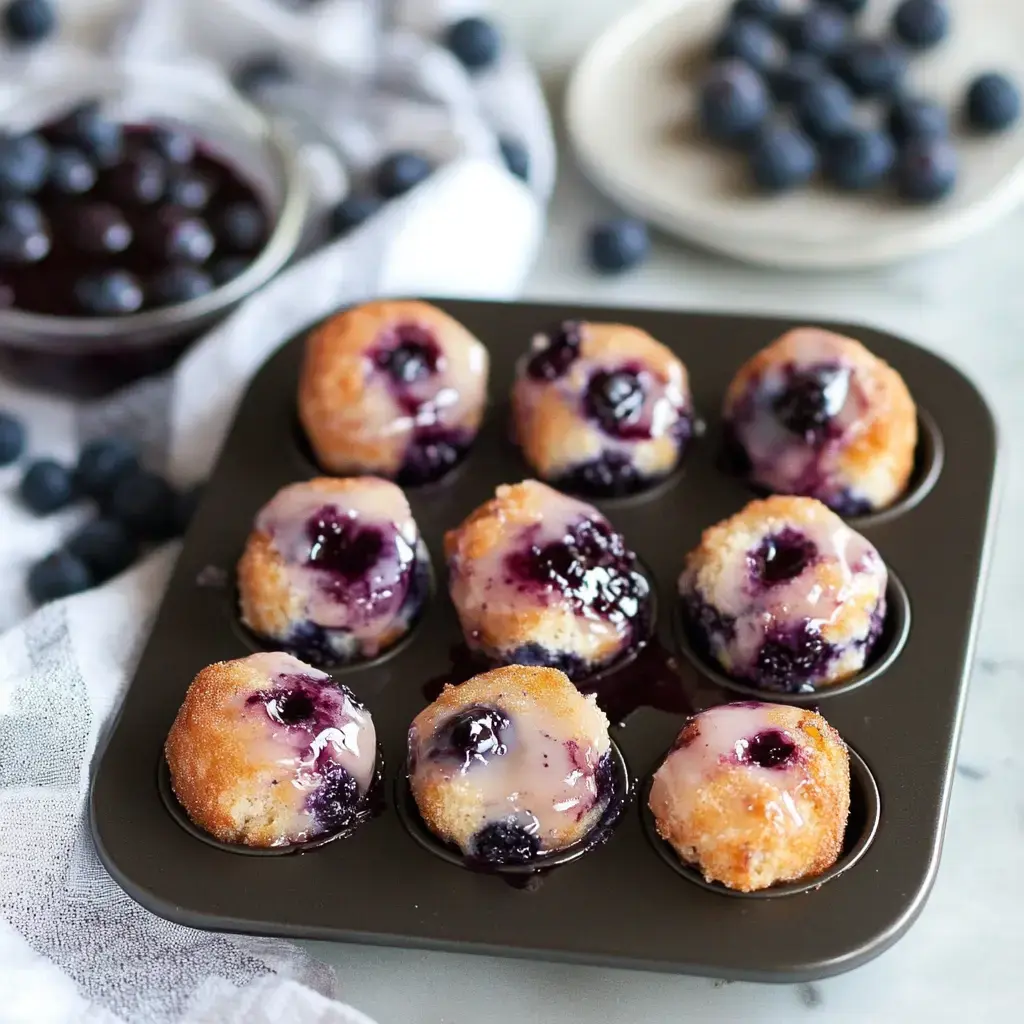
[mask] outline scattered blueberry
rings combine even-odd
[[[618,273],[631,268],[642,262],[649,252],[650,240],[646,225],[641,221],[631,218],[619,218],[595,226],[589,233],[588,244],[590,262],[595,269],[605,273]]]
[[[189,211],[173,207],[165,207],[159,211],[151,223],[146,241],[155,256],[172,261],[182,261],[198,264],[205,262],[212,254],[215,248],[215,240],[212,232],[204,220]]]
[[[197,267],[185,265],[171,265],[156,274],[151,281],[147,293],[153,304],[163,306],[194,300],[213,291],[214,282],[210,275]]]
[[[101,167],[111,167],[120,160],[123,150],[123,128],[120,123],[104,115],[98,101],[90,101],[77,106],[65,115],[54,127],[54,134],[68,143],[80,147]]]
[[[132,229],[121,210],[112,204],[103,202],[84,204],[74,211],[70,219],[69,234],[70,239],[77,248],[85,252],[100,254],[115,254],[125,251],[130,245],[133,239]]]
[[[71,471],[53,459],[43,458],[34,461],[27,467],[19,486],[19,494],[22,502],[29,510],[39,515],[44,515],[58,510],[68,505],[75,496],[75,488]]]
[[[161,200],[166,192],[168,175],[166,162],[154,152],[139,151],[132,154],[110,172],[108,184],[108,194],[113,201],[127,201],[140,205],[152,205]]]
[[[123,438],[112,437],[93,440],[83,445],[75,470],[75,484],[79,492],[102,503],[107,499],[116,483],[127,475],[135,473],[139,468],[137,448],[132,442]]]
[[[731,9],[733,16],[741,17],[758,18],[769,22],[781,12],[782,7],[781,0],[735,0]]]
[[[386,157],[378,166],[373,177],[377,191],[383,198],[393,198],[405,193],[429,177],[433,169],[429,160],[416,152],[402,151]]]
[[[1019,119],[1021,111],[1021,94],[1015,83],[1003,74],[992,72],[981,75],[972,81],[967,91],[966,106],[967,121],[973,129],[985,132],[1000,132],[1011,126]]]
[[[763,73],[778,64],[781,58],[781,45],[772,31],[763,21],[756,18],[737,17],[728,21],[714,48],[714,56],[719,59],[735,58],[743,61]]]
[[[761,133],[750,151],[750,168],[753,181],[756,187],[763,192],[776,193],[787,191],[803,185],[810,181],[817,169],[818,160],[815,149],[809,138],[798,128],[784,124],[771,126]]]
[[[0,199],[0,262],[15,263],[35,263],[45,258],[51,250],[52,241],[48,225],[39,207],[31,200],[23,198]]]
[[[803,92],[827,75],[826,67],[822,59],[816,55],[808,53],[794,53],[788,61],[770,74],[769,80],[773,94],[780,102],[791,102],[796,100]]]
[[[201,483],[187,490],[176,494],[173,509],[174,535],[183,535],[187,530],[193,518],[202,496],[204,487]]]
[[[88,568],[79,558],[67,551],[58,551],[39,561],[30,569],[27,580],[27,589],[34,604],[41,605],[88,590],[93,584],[93,578]]]
[[[26,441],[26,431],[23,423],[11,414],[0,411],[0,467],[9,466],[18,460],[24,452]]]
[[[103,316],[124,315],[134,313],[141,308],[144,298],[143,290],[137,278],[129,271],[117,269],[92,272],[84,276],[77,281],[73,289],[75,298],[81,310],[88,314]]]
[[[266,226],[266,219],[262,211],[254,202],[238,201],[229,204],[221,211],[216,224],[218,237],[225,246],[236,252],[251,252],[258,248],[263,239]]]
[[[501,36],[497,28],[492,22],[480,17],[469,17],[452,24],[448,29],[445,36],[445,45],[467,69],[474,71],[490,67],[498,58],[502,45]]]
[[[60,146],[52,150],[48,179],[50,186],[58,192],[68,195],[80,195],[86,193],[97,183],[97,170],[83,152],[75,148]]]
[[[213,261],[209,266],[209,272],[214,282],[218,287],[225,284],[241,275],[249,266],[251,261],[247,258],[242,256],[227,256]]]
[[[899,143],[916,138],[946,137],[949,130],[949,119],[946,110],[939,104],[931,100],[909,96],[898,96],[891,105],[888,116],[888,127],[891,135]]]
[[[233,84],[238,91],[247,95],[254,95],[266,88],[289,81],[292,76],[288,66],[275,54],[261,54],[249,58],[235,69],[232,78]]]
[[[207,176],[193,170],[181,170],[172,173],[167,184],[166,197],[171,204],[195,211],[202,211],[208,204],[214,191],[214,182]]]
[[[133,535],[143,540],[158,541],[167,539],[174,533],[174,517],[175,495],[169,484],[160,475],[141,470],[121,479],[114,487],[104,509],[106,514],[122,523]]]
[[[533,858],[539,852],[540,844],[537,834],[539,824],[535,822],[528,828],[510,819],[489,824],[479,831],[474,838],[474,852],[477,857],[486,862],[494,864],[523,863]]]
[[[529,153],[524,143],[506,136],[499,138],[499,147],[503,161],[507,169],[515,176],[525,181],[529,181],[530,160]]]
[[[903,43],[916,49],[925,49],[935,46],[947,36],[950,26],[950,13],[946,0],[903,0],[896,8],[893,18],[893,28],[895,36]]]
[[[98,519],[83,525],[67,542],[65,549],[87,566],[95,582],[101,583],[117,575],[132,564],[138,556],[138,544],[121,523],[111,519]]]
[[[805,88],[796,101],[796,113],[803,128],[812,139],[820,141],[835,137],[849,130],[853,126],[854,100],[848,88],[838,78],[826,77]]]
[[[835,7],[825,5],[812,7],[803,13],[786,18],[783,24],[783,32],[792,50],[799,52],[808,52],[824,57],[831,57],[838,53],[846,44],[849,34],[849,23],[845,15]]]
[[[183,128],[172,126],[162,126],[153,129],[150,139],[151,144],[159,155],[172,164],[189,164],[194,158],[196,154],[195,140],[190,132]]]
[[[330,229],[333,237],[343,236],[366,221],[381,209],[384,202],[376,196],[353,194],[348,196],[334,207],[330,214]]]
[[[853,43],[839,55],[835,63],[836,71],[858,97],[888,96],[898,92],[906,73],[907,63],[905,55],[901,49],[889,42],[870,40],[860,40]]]
[[[919,203],[929,203],[943,199],[953,191],[957,180],[958,162],[956,150],[948,140],[941,138],[922,138],[910,140],[900,152],[896,170],[896,179],[898,191],[902,198]]]
[[[0,133],[0,195],[27,195],[39,191],[46,181],[50,162],[50,148],[42,138],[32,133],[13,135]]]
[[[827,145],[824,157],[824,171],[826,179],[835,186],[845,190],[866,190],[876,187],[886,179],[893,167],[896,157],[895,147],[890,137],[882,131],[871,129],[857,129],[831,140]]]
[[[745,63],[735,60],[716,63],[704,78],[700,87],[700,122],[704,131],[711,139],[722,142],[736,142],[748,137],[765,121],[770,105],[768,90],[762,77]]]
[[[40,42],[50,36],[56,27],[57,21],[55,12],[50,0],[10,0],[4,11],[4,24],[7,36],[14,42],[27,44]]]

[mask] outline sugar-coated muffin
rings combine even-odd
[[[912,471],[917,440],[916,406],[900,374],[856,341],[823,329],[806,327],[790,331],[750,359],[737,373],[727,392],[723,410],[727,462],[753,484],[773,492],[814,497],[846,516],[863,514],[888,507],[905,491]]]
[[[542,479],[569,490],[603,496],[631,493],[645,488],[674,470],[693,431],[694,417],[686,367],[670,350],[636,327],[619,324],[568,321],[549,333],[535,336],[532,351],[519,361],[513,392],[514,432],[528,462]]]
[[[834,865],[842,850],[850,802],[849,753],[840,735],[820,714],[795,707],[743,702],[713,708],[689,718],[653,779],[648,802],[660,836],[672,846],[681,860],[699,870],[706,879],[745,892],[816,876]]]
[[[488,671],[458,686],[447,685],[440,696],[416,717],[408,734],[408,769],[411,790],[424,823],[441,839],[458,847],[468,857],[493,864],[520,863],[564,848],[584,838],[602,818],[614,793],[608,721],[592,696],[583,697],[564,674],[552,668],[513,666]]]
[[[462,459],[476,435],[485,407],[489,361],[487,349],[457,321],[432,305],[423,302],[390,300],[367,303],[336,315],[314,330],[307,339],[298,395],[299,417],[319,464],[328,472],[344,475],[370,473],[411,485],[440,479]]]
[[[843,681],[861,671],[883,627],[886,609],[887,567],[875,547],[819,501],[808,498],[775,496],[749,503],[741,512],[704,531],[700,545],[689,554],[679,584],[684,613],[696,640],[729,675],[767,690],[805,693]]]
[[[450,591],[468,648],[495,663],[557,666],[577,680],[645,641],[650,617],[650,588],[625,540],[594,507],[529,479],[519,484],[499,486],[495,498],[476,509],[460,526],[445,535]]]
[[[255,632],[319,664],[338,664],[375,656],[406,635],[422,609],[429,591],[429,559],[405,496],[395,484],[375,477],[319,478],[285,487],[258,513],[237,570],[242,622]]]
[[[326,674],[283,652],[267,652],[207,666],[193,680],[166,740],[165,753],[174,793],[192,822],[222,841],[258,847],[271,847],[304,842],[354,826],[364,815],[376,765],[376,733],[369,711],[348,690]]]

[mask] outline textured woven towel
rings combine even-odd
[[[333,128],[350,176],[394,145],[424,146],[446,163],[432,178],[345,239],[305,259],[259,293],[198,345],[170,376],[142,383],[96,405],[77,405],[22,391],[0,379],[0,406],[27,419],[31,452],[71,459],[84,439],[123,430],[142,440],[148,464],[183,486],[206,476],[246,381],[276,346],[343,303],[378,294],[513,296],[529,268],[541,231],[544,198],[553,176],[551,132],[528,66],[510,52],[496,70],[471,79],[434,41],[438,26],[473,5],[432,0],[372,4],[350,0],[145,0],[94,36],[129,59],[193,59],[209,73],[277,40],[296,65],[309,48],[336,65],[337,87],[309,89],[305,109]],[[365,1016],[339,1003],[332,971],[286,942],[209,934],[166,923],[133,903],[98,865],[84,808],[92,756],[125,690],[178,548],[171,544],[105,587],[31,614],[23,589],[26,569],[90,512],[78,507],[40,521],[19,508],[14,493],[18,470],[0,470],[0,629],[0,760],[0,1021],[187,1022],[366,1022]],[[503,169],[497,154],[498,133],[514,133],[529,144],[533,170],[529,189]],[[12,91],[19,61],[93,60],[64,39],[31,55],[0,58],[0,90]],[[81,31],[88,0],[63,0],[65,23]],[[298,83],[289,96],[266,99],[284,109],[306,85]]]

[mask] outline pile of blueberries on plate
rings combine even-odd
[[[84,446],[73,469],[51,458],[37,458],[26,463],[17,489],[20,500],[29,511],[43,517],[83,500],[94,502],[99,514],[76,531],[61,548],[31,566],[26,587],[34,603],[41,604],[87,590],[115,576],[134,563],[145,546],[160,543],[183,533],[198,503],[200,488],[177,493],[164,478],[141,467],[136,446],[128,439],[115,437],[93,440]],[[25,425],[14,415],[0,411],[0,467],[12,466],[24,455],[27,441]]]
[[[856,20],[869,0],[811,0],[795,11],[779,0],[735,0],[714,46],[714,62],[700,81],[699,114],[703,133],[714,142],[744,150],[753,187],[766,194],[798,189],[820,174],[829,185],[845,191],[866,191],[892,183],[899,198],[911,203],[931,203],[945,198],[956,188],[958,156],[950,133],[954,118],[973,133],[988,134],[1008,130],[1021,116],[1021,95],[1015,83],[998,72],[984,73],[968,84],[961,109],[950,113],[935,101],[908,90],[905,79],[912,56],[942,44],[953,28],[947,0],[901,0],[894,9],[888,37],[868,38],[858,34]]]

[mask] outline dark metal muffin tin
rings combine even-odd
[[[375,662],[335,672],[373,712],[384,756],[383,810],[352,834],[295,856],[251,856],[197,839],[166,807],[157,782],[164,739],[192,676],[207,663],[246,655],[258,648],[234,617],[233,568],[256,511],[281,486],[317,474],[296,429],[295,391],[303,340],[296,337],[268,361],[244,399],[176,568],[157,621],[93,779],[92,828],[104,865],[131,896],[158,915],[200,928],[488,953],[769,981],[807,980],[845,971],[875,956],[897,939],[917,916],[934,881],[947,811],[989,535],[997,441],[991,414],[973,386],[944,360],[880,331],[839,325],[901,371],[922,410],[923,441],[911,496],[895,510],[856,523],[878,547],[905,590],[883,641],[884,672],[868,671],[860,684],[788,700],[819,708],[855,751],[851,818],[843,858],[826,880],[740,897],[687,873],[656,837],[644,805],[648,781],[690,710],[743,698],[685,646],[675,615],[675,584],[683,559],[705,527],[736,511],[752,496],[743,484],[716,470],[719,407],[729,379],[745,358],[795,324],[780,320],[615,309],[441,301],[440,305],[486,342],[492,355],[491,406],[467,463],[445,482],[408,492],[440,582],[444,580],[442,536],[503,484],[531,474],[507,439],[508,398],[515,360],[537,330],[568,317],[638,324],[675,350],[688,364],[697,407],[709,425],[673,481],[645,496],[598,502],[652,572],[660,599],[656,641],[622,672],[594,684],[613,712],[645,700],[611,731],[628,768],[634,796],[605,843],[523,885],[522,876],[502,877],[463,868],[434,848],[403,801],[402,768],[407,727],[449,671],[460,637],[456,617],[441,584],[409,642]]]

